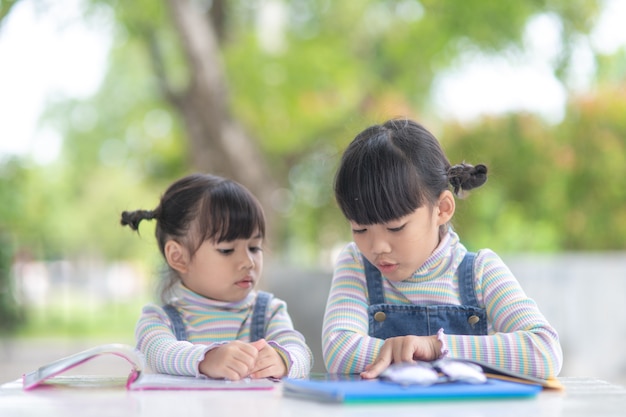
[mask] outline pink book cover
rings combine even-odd
[[[45,365],[32,372],[23,375],[23,390],[29,390],[46,385],[63,384],[61,374],[101,355],[116,355],[126,360],[131,365],[131,370],[126,382],[126,389],[134,391],[139,390],[254,390],[273,389],[277,384],[277,380],[269,379],[253,379],[247,378],[237,381],[231,381],[220,379],[213,379],[205,377],[181,376],[153,373],[146,372],[146,366],[143,354],[132,346],[114,343],[97,346],[60,359]],[[73,384],[80,383],[80,377],[74,377],[70,379]],[[90,376],[89,381],[93,385],[94,378]]]

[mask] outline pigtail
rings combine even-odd
[[[449,182],[453,188],[454,194],[460,196],[463,191],[467,191],[481,186],[487,181],[487,168],[485,165],[481,164],[475,166],[463,163],[450,167],[447,174]]]
[[[145,219],[146,220],[151,220],[157,218],[156,211],[152,210],[138,210],[134,211],[122,211],[120,223],[124,226],[128,226],[132,229],[136,231],[138,230],[140,222]]]

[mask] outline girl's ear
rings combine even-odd
[[[440,194],[436,208],[437,212],[437,224],[442,225],[448,223],[454,215],[455,209],[455,201],[454,196],[451,191],[445,190]]]
[[[173,269],[182,274],[186,273],[188,268],[188,257],[187,250],[179,243],[173,240],[168,240],[165,245],[164,249],[166,261]]]

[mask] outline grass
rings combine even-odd
[[[121,302],[92,302],[61,302],[51,303],[45,306],[31,307],[25,311],[25,323],[17,329],[13,337],[26,338],[84,338],[108,340],[112,342],[132,342],[134,338],[134,329],[142,307],[147,302],[143,300],[137,300]]]

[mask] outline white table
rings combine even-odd
[[[72,387],[45,387],[26,392],[22,390],[21,379],[0,386],[0,417],[26,416],[31,417],[43,417],[70,416],[91,417],[108,416],[115,417],[134,416],[157,417],[235,416],[256,417],[361,416],[418,417],[422,416],[487,417],[521,416],[525,417],[592,416],[626,416],[626,388],[595,378],[560,378],[566,388],[563,392],[544,390],[536,398],[517,400],[479,400],[393,404],[357,405],[327,404],[283,397],[280,385],[274,390],[262,391],[125,391],[121,379],[109,377],[76,377],[78,383]]]

